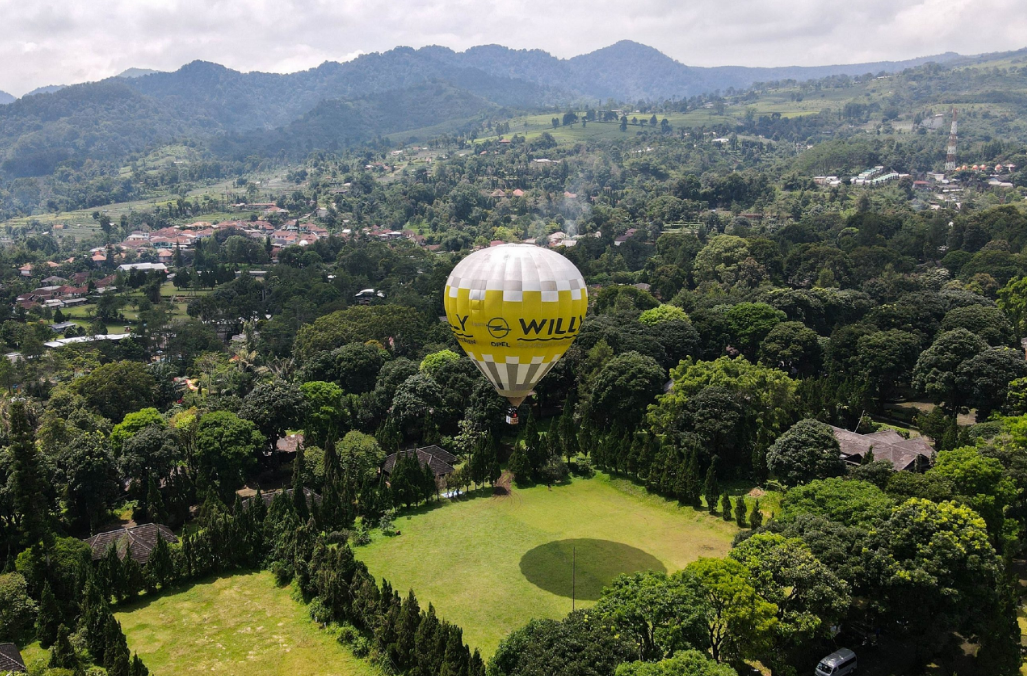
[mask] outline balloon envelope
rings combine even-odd
[[[507,244],[476,251],[458,263],[447,280],[445,292],[445,308],[449,325],[463,348],[500,394],[516,406],[531,393],[534,386],[563,355],[577,336],[586,313],[588,298],[584,279],[575,266],[561,254],[529,244]]]

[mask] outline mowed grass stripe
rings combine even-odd
[[[245,674],[249,676],[371,676],[378,673],[365,661],[357,659],[308,617],[306,606],[292,599],[291,588],[277,588],[269,571],[231,575],[196,584],[183,591],[162,596],[116,615],[124,630],[131,650],[137,652],[155,676],[169,676],[173,674]]]
[[[516,489],[507,497],[481,497],[454,502],[396,519],[401,536],[376,538],[373,543],[355,551],[377,578],[389,580],[404,596],[411,587],[424,608],[430,601],[442,617],[463,627],[466,642],[488,658],[506,634],[533,618],[561,618],[571,610],[571,599],[529,583],[520,570],[521,559],[529,551],[546,544],[569,539],[591,539],[628,545],[601,550],[610,556],[626,556],[622,564],[630,568],[639,558],[630,547],[653,556],[671,573],[702,556],[724,556],[737,529],[717,517],[649,495],[629,482],[600,475],[590,480],[577,479],[565,487]],[[580,571],[586,572],[590,562],[580,555],[577,562]],[[597,562],[596,569],[611,570],[610,560]],[[553,578],[566,578],[566,571],[552,571]],[[544,586],[550,589],[562,583],[556,579]],[[578,608],[592,603],[579,600]]]

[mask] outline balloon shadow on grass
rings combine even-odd
[[[666,568],[660,560],[643,550],[618,542],[594,539],[567,539],[547,543],[530,550],[520,559],[520,569],[525,578],[537,587],[557,595],[570,598],[572,594],[572,559],[576,558],[574,581],[574,597],[580,600],[596,600],[600,598],[603,588],[607,586],[620,574],[651,570],[666,573]]]

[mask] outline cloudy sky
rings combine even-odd
[[[648,44],[688,65],[813,65],[901,59],[949,51],[967,54],[1027,48],[1027,2],[1020,0],[545,0],[191,0],[0,0],[0,88],[18,96],[38,86],[101,79],[133,66],[171,71],[195,59],[214,61],[236,69],[287,72],[311,68],[326,60],[346,60],[365,52],[384,51],[396,46],[443,45],[459,50],[475,45],[496,43],[516,48],[539,48],[565,58],[628,39]]]

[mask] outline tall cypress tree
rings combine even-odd
[[[755,499],[753,503],[752,509],[749,515],[749,527],[754,530],[762,526],[763,520],[763,515],[760,506],[759,500]]]
[[[691,477],[688,474],[692,466],[690,460],[691,450],[685,450],[683,459],[675,452],[677,458],[673,488],[673,496],[683,504],[691,504],[690,495],[690,486],[693,482]]]
[[[156,481],[151,473],[148,479],[147,502],[146,509],[147,517],[152,523],[167,524],[168,520],[168,514],[160,491]]]
[[[462,630],[454,625],[448,625],[448,633],[445,650],[441,667],[439,671],[439,676],[466,676],[470,660],[469,652],[462,640]]]
[[[416,660],[416,643],[417,633],[421,620],[421,611],[413,591],[411,589],[401,607],[395,647],[393,659],[400,669],[405,671],[411,668]]]
[[[720,505],[721,517],[726,521],[730,521],[732,518],[732,503],[730,497],[726,492],[721,496]]]
[[[569,396],[564,405],[563,411],[558,421],[557,426],[560,442],[560,449],[569,464],[578,451],[578,445],[577,432],[573,416],[574,404],[572,399]]]
[[[149,676],[149,671],[137,654],[134,654],[132,658],[129,673],[130,676]]]
[[[302,477],[303,455],[302,446],[299,446],[296,457],[294,460],[292,490],[292,498],[295,511],[301,523],[305,523],[309,519],[310,515],[304,490]]]
[[[719,484],[717,478],[717,467],[719,460],[719,456],[714,456],[711,461],[706,473],[703,489],[703,494],[706,500],[708,509],[710,513],[714,513],[717,507],[717,503],[720,493]]]
[[[415,637],[415,657],[410,676],[432,676],[438,672],[440,661],[436,653],[437,637],[440,625],[433,607],[430,603],[428,609],[421,619]]]
[[[740,496],[735,500],[734,513],[736,524],[741,528],[745,528],[747,524],[746,515],[746,509],[744,496]]]
[[[420,484],[422,497],[426,503],[438,495],[438,487],[433,470],[431,468],[430,463],[426,463],[422,466],[417,460],[421,470],[421,480]]]
[[[60,628],[63,628],[60,608],[48,580],[44,585],[41,594],[36,624],[36,631],[37,637],[42,647],[46,648],[52,645],[58,638]]]
[[[659,492],[665,497],[670,498],[675,496],[674,486],[675,474],[679,468],[676,459],[676,452],[672,447],[664,450],[664,455],[659,483]]]
[[[48,512],[38,450],[35,446],[34,431],[23,401],[14,399],[9,409],[12,468],[11,482],[15,514],[20,526],[23,542],[27,547],[45,538],[48,528]]]
[[[486,676],[486,666],[484,661],[480,654],[479,650],[476,647],[472,656],[468,672],[468,676]]]
[[[688,465],[686,473],[687,480],[687,484],[686,502],[697,509],[701,506],[702,483],[698,449],[693,445],[689,450],[687,458]]]
[[[81,665],[77,655],[69,640],[69,630],[63,623],[58,628],[56,639],[53,643],[50,655],[49,668],[54,668],[67,669],[77,673],[81,671]]]

